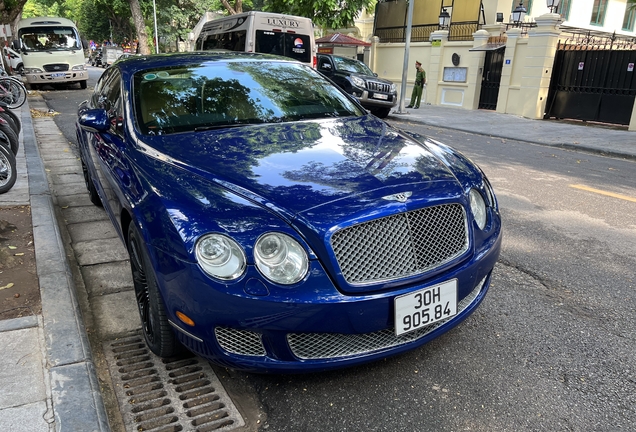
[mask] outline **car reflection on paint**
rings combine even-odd
[[[117,62],[101,76],[91,99],[79,105],[77,135],[90,200],[104,206],[128,250],[144,336],[152,352],[169,357],[184,347],[214,362],[239,369],[266,372],[317,371],[359,364],[417,348],[457,325],[477,308],[487,292],[501,242],[501,223],[496,198],[484,173],[458,152],[438,142],[400,131],[368,113],[352,98],[309,67],[298,63],[260,54],[209,52],[135,57]]]

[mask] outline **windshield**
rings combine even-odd
[[[265,62],[242,61],[207,63],[171,68],[151,69],[135,73],[133,81],[134,101],[138,124],[142,133],[151,135],[232,127],[255,124],[276,123],[309,119],[364,115],[363,111],[337,88],[311,68],[298,63],[269,61]]]
[[[351,59],[340,57],[334,57],[334,61],[338,70],[345,71],[362,74],[363,75],[373,75],[373,72],[363,63],[359,61]]]
[[[23,49],[28,52],[48,51],[80,50],[80,39],[75,29],[71,27],[53,26],[39,26],[37,27],[31,27],[20,29],[19,36],[22,42]]]

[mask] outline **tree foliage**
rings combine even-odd
[[[327,28],[344,28],[352,26],[357,15],[364,8],[370,8],[374,0],[270,0],[265,3],[265,10],[272,12],[283,13],[307,17],[311,18],[316,25]]]

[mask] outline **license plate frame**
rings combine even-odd
[[[51,73],[50,76],[52,78],[64,78],[66,75],[66,73],[62,73],[64,72],[60,73]]]
[[[374,93],[373,98],[383,100],[388,100],[388,95],[383,94],[379,93]]]
[[[399,296],[394,299],[394,321],[395,335],[399,336],[414,331],[431,324],[457,315],[457,279],[452,279],[447,281],[406,294]]]

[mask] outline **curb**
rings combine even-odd
[[[83,323],[71,272],[57,221],[47,178],[37,144],[28,101],[21,117],[24,148],[29,178],[29,187],[37,272],[40,287],[47,367],[50,380],[56,431],[71,432],[110,431],[106,412],[93,360],[86,330]]]
[[[486,137],[491,137],[550,147],[583,152],[604,156],[622,158],[630,160],[636,160],[636,154],[628,152],[624,152],[612,150],[606,150],[579,144],[563,143],[555,143],[542,141],[530,140],[499,133],[487,133],[468,128],[464,128],[450,125],[441,126],[434,122],[427,122],[425,119],[417,117],[408,117],[404,114],[399,114],[391,112],[388,119],[397,122],[404,123],[411,122],[433,127],[478,135]]]

